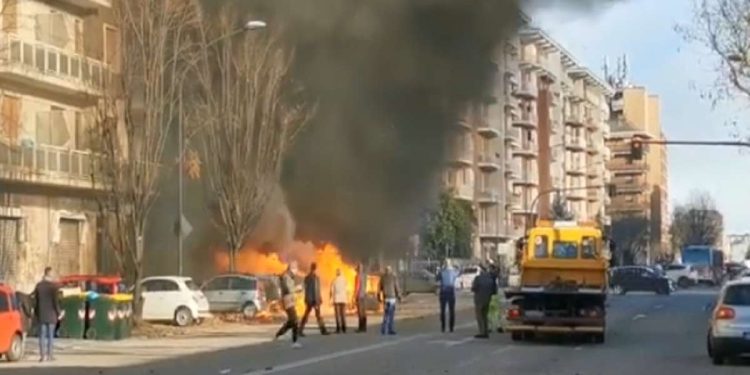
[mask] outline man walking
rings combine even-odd
[[[281,327],[275,335],[275,340],[284,335],[288,330],[292,330],[292,348],[301,348],[301,344],[298,341],[298,322],[296,308],[296,298],[294,276],[297,270],[296,263],[292,262],[284,273],[279,277],[280,281],[281,301],[287,316],[287,320]]]
[[[455,286],[458,273],[452,266],[449,259],[446,259],[442,268],[437,276],[439,287],[440,320],[441,324],[441,331],[446,332],[446,309],[447,307],[449,318],[449,328],[450,332],[454,332],[455,320],[455,303],[456,299],[455,292]]]
[[[495,278],[487,271],[487,267],[484,263],[481,267],[481,272],[474,280],[472,286],[472,291],[474,294],[474,300],[476,316],[479,332],[475,337],[483,339],[489,338],[488,316],[490,303],[492,298],[497,292],[497,286]]]
[[[43,279],[37,284],[33,293],[33,297],[35,305],[34,311],[36,319],[39,325],[39,336],[40,362],[54,360],[53,351],[55,328],[61,313],[61,310],[58,297],[58,288],[53,281],[51,267],[45,267]]]
[[[336,277],[331,286],[331,301],[333,301],[335,311],[336,323],[336,333],[346,333],[346,319],[345,312],[348,292],[347,289],[347,283],[345,278],[342,274],[340,269],[336,269]]]
[[[320,280],[316,272],[317,267],[316,263],[312,263],[310,267],[310,271],[304,280],[305,300],[306,308],[299,329],[299,336],[304,337],[304,329],[310,313],[313,309],[322,335],[328,335],[324,322],[321,315],[320,308],[322,300]]]
[[[384,309],[383,320],[381,326],[381,334],[395,335],[394,322],[396,306],[396,303],[401,301],[401,296],[397,278],[392,269],[391,266],[387,266],[385,272],[381,278],[379,288],[379,301],[384,303]]]
[[[357,274],[355,279],[354,302],[357,308],[358,322],[358,328],[357,332],[361,333],[366,332],[367,326],[367,313],[366,309],[367,297],[367,288],[368,276],[362,263],[359,263],[357,269]]]

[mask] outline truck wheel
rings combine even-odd
[[[511,333],[511,337],[512,341],[517,342],[523,341],[524,337],[523,333],[522,332],[514,331],[512,332]]]

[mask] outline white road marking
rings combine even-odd
[[[473,337],[469,337],[462,340],[454,341],[452,341],[446,344],[447,347],[452,347],[457,345],[461,345],[469,342],[476,339]]]
[[[256,375],[276,373],[335,359],[347,356],[375,350],[397,345],[426,337],[434,336],[434,334],[419,334],[417,335],[401,338],[391,341],[387,341],[371,345],[353,349],[345,350],[325,355],[318,356],[277,366],[270,367],[266,369],[248,372],[241,375]]]
[[[462,361],[457,364],[456,368],[458,369],[466,367],[474,364],[482,359],[486,358],[491,359],[497,355],[515,348],[515,346],[504,346],[500,348],[493,351],[488,355],[484,354],[475,356],[467,360]]]
[[[632,319],[634,321],[641,319],[643,319],[647,317],[647,315],[643,314],[639,314],[635,315]]]
[[[230,373],[231,373],[231,369],[224,369],[219,372],[220,375],[226,375]]]

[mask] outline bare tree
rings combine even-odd
[[[176,0],[153,1],[149,0],[115,1],[115,17],[120,29],[119,71],[112,74],[106,82],[96,113],[93,129],[95,147],[100,155],[94,173],[94,183],[100,185],[103,191],[98,199],[105,237],[115,253],[122,271],[135,282],[135,307],[140,312],[140,288],[138,281],[143,274],[144,236],[150,211],[158,194],[158,182],[162,167],[162,160],[170,126],[176,119],[181,78],[188,66],[185,61],[191,48],[189,33],[196,23],[196,13],[191,2]]]
[[[243,23],[232,6],[224,6],[216,14],[203,16],[201,55],[196,64],[196,95],[191,100],[191,123],[200,127],[196,137],[201,144],[205,170],[204,178],[213,196],[217,224],[224,233],[230,261],[230,270],[235,270],[234,258],[258,222],[273,191],[279,182],[283,156],[295,136],[308,121],[313,111],[301,98],[301,92],[292,79],[290,70],[293,54],[281,41],[275,29],[238,35]]]
[[[672,244],[675,249],[680,249],[687,245],[705,245],[716,246],[721,243],[723,231],[723,219],[721,213],[717,210],[714,202],[711,196],[706,192],[693,192],[686,204],[677,206],[674,210],[670,232],[672,239]]]
[[[616,245],[615,253],[612,255],[618,265],[633,264],[642,258],[647,257],[647,249],[649,245],[650,226],[650,222],[646,217],[640,216],[627,216],[613,218],[612,227],[612,238]]]
[[[735,93],[743,95],[750,99],[750,37],[750,0],[696,0],[695,4],[693,24],[689,25],[682,25],[677,27],[687,40],[705,46],[718,58],[717,77],[717,90],[709,97],[714,101],[728,97]]]

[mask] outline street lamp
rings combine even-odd
[[[185,155],[184,144],[184,120],[182,110],[183,106],[182,99],[182,95],[180,95],[178,134],[178,167],[179,171],[178,176],[178,216],[176,226],[176,232],[178,239],[178,273],[181,277],[184,272],[184,246],[183,225],[186,220],[183,220],[184,212],[184,159]],[[205,44],[205,49],[223,40],[244,32],[261,30],[267,28],[267,22],[260,20],[250,20],[241,27],[229,33],[223,35]]]

